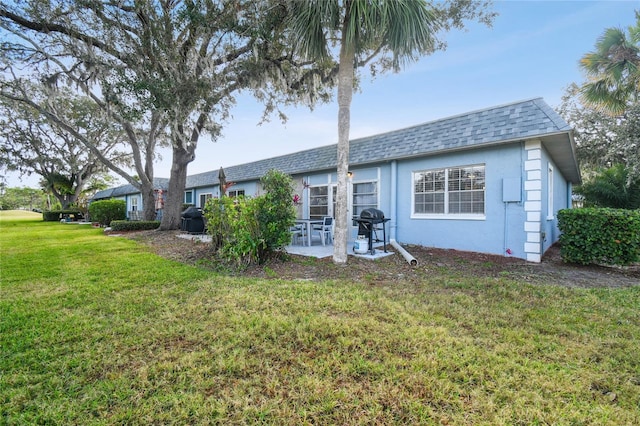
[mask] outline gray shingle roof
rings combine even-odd
[[[572,153],[572,141],[570,137],[570,127],[555,111],[540,98],[527,100],[480,110],[425,123],[402,129],[350,141],[350,165],[355,166],[398,159],[437,154],[446,151],[459,150],[505,143],[537,137],[566,134],[566,141]],[[335,169],[337,162],[337,145],[333,144],[272,158],[230,167],[224,169],[227,181],[237,182],[258,179],[270,169],[274,168],[289,174],[295,174]],[[194,188],[218,184],[218,170],[207,172],[188,176],[186,188]],[[566,166],[570,181],[579,181],[579,173],[574,158],[573,163],[569,160]]]
[[[105,199],[127,195],[131,194],[135,194],[140,192],[136,187],[130,184],[125,184],[125,185],[96,192],[96,193],[92,198],[92,200],[96,200]],[[165,178],[154,178],[154,189],[161,189],[166,190],[168,189],[169,179]]]

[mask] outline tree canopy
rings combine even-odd
[[[636,12],[636,26],[630,26],[626,31],[620,28],[607,28],[595,43],[595,50],[584,55],[580,61],[581,68],[585,71],[588,80],[582,85],[581,92],[583,101],[590,106],[615,115],[623,113],[629,105],[639,102],[640,88],[640,12]]]
[[[37,110],[24,103],[0,97],[0,167],[29,175],[34,173],[42,177],[43,186],[54,195],[64,210],[74,203],[87,187],[91,180],[107,170],[99,158],[84,146],[73,134],[49,120]],[[126,164],[131,157],[119,147],[118,128],[95,117],[101,114],[94,104],[83,98],[62,95],[49,101],[49,108],[65,120],[73,128],[75,133],[81,134],[94,143],[104,157],[117,164]],[[32,99],[42,95],[33,88],[28,94]]]
[[[131,149],[136,173],[140,178],[139,182],[123,169],[109,166],[142,191],[145,216],[153,216],[153,162],[158,143],[170,144],[173,154],[170,182],[161,229],[178,228],[188,164],[193,160],[200,136],[206,132],[216,139],[234,102],[234,94],[242,90],[250,91],[265,104],[267,112],[277,109],[278,102],[286,102],[293,99],[314,102],[325,97],[323,83],[330,81],[330,75],[310,71],[308,64],[298,64],[287,54],[283,40],[285,34],[283,24],[287,9],[284,1],[261,1],[239,0],[231,2],[195,0],[173,1],[72,1],[54,5],[43,0],[30,0],[8,6],[0,6],[0,25],[9,35],[2,46],[5,66],[21,64],[23,72],[29,65],[30,75],[15,73],[13,79],[3,82],[3,93],[12,93],[26,78],[47,83],[53,97],[58,86],[67,85],[91,98],[115,122],[122,126]],[[42,111],[47,111],[47,104],[37,104]]]

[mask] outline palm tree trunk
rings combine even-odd
[[[354,71],[354,61],[355,55],[353,47],[345,40],[344,31],[341,45],[338,78],[338,133],[337,156],[337,176],[338,182],[335,218],[333,259],[335,264],[346,264],[347,260],[348,225],[348,194],[347,189],[348,179],[347,175],[349,166],[349,143],[350,121],[350,109],[353,91]]]

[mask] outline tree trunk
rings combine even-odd
[[[143,216],[145,221],[151,221],[156,219],[155,202],[154,193],[154,189],[153,185],[142,184],[140,191],[142,196],[143,212]]]
[[[181,217],[187,173],[187,166],[194,158],[194,154],[188,150],[183,149],[178,143],[173,143],[173,155],[171,172],[168,191],[166,195],[162,220],[159,230],[169,230],[180,229],[181,225]]]
[[[348,197],[347,186],[348,182],[349,154],[350,110],[353,90],[354,70],[354,53],[353,48],[345,39],[345,32],[343,29],[338,76],[338,133],[337,156],[337,193],[334,234],[334,246],[333,261],[337,264],[347,264],[348,224]]]

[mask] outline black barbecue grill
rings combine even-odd
[[[383,242],[383,246],[384,252],[387,252],[386,245],[386,223],[391,220],[384,217],[384,213],[380,210],[372,208],[362,210],[359,217],[352,219],[358,223],[358,235],[365,235],[368,239],[368,250],[371,255],[375,255],[375,250],[373,247],[373,242]],[[377,231],[382,231],[383,235],[383,240],[378,239]]]
[[[184,210],[181,215],[182,221],[181,226],[181,230],[190,233],[204,233],[204,221],[202,211],[201,209],[197,207],[191,206]]]

